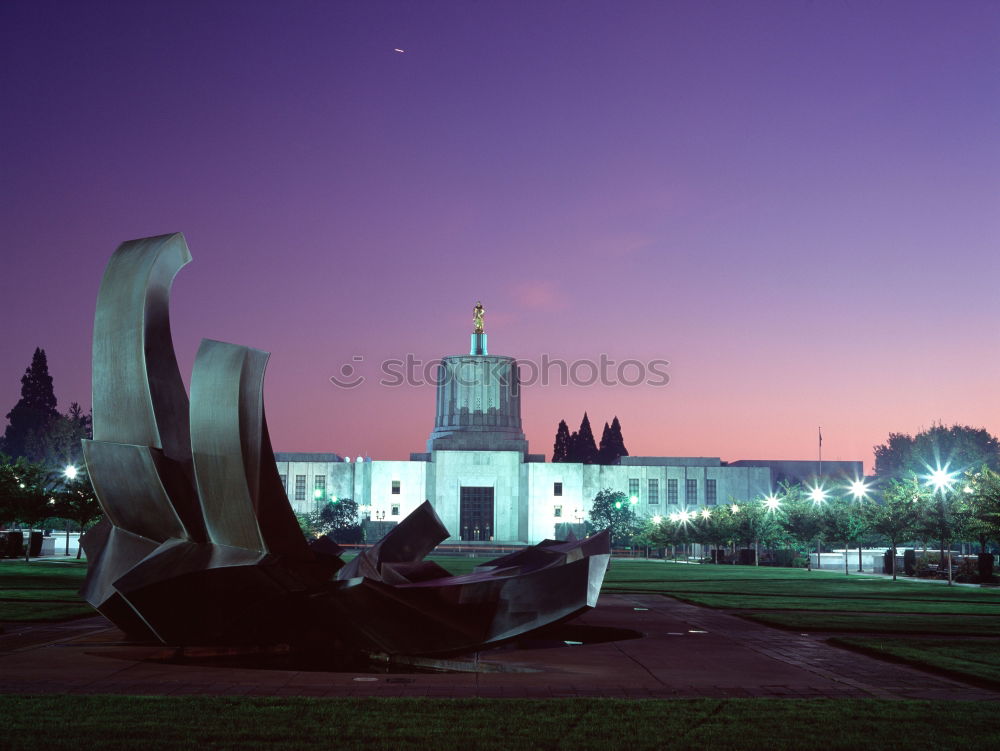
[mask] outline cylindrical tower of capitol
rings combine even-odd
[[[518,368],[514,358],[487,354],[485,333],[473,333],[470,354],[444,357],[438,371],[435,424],[427,445],[428,451],[441,450],[497,450],[527,452],[528,445],[522,430]]]

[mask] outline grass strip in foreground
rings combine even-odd
[[[755,612],[739,613],[742,617],[767,625],[803,632],[865,632],[895,634],[948,634],[954,636],[1000,636],[1000,617],[977,617],[889,614],[855,613],[844,613],[817,611],[787,611],[783,612]]]
[[[776,609],[820,611],[836,611],[923,614],[951,614],[969,616],[994,616],[1000,620],[1000,604],[988,603],[906,600],[888,600],[785,596],[772,595],[679,593],[663,592],[683,601],[714,608],[733,609]]]
[[[942,639],[919,639],[889,640],[882,638],[847,638],[840,637],[830,640],[836,644],[843,645],[870,655],[934,671],[994,688],[1000,687],[1000,639],[961,641]]]
[[[82,748],[163,750],[168,749],[397,749],[481,749],[485,751],[536,748],[606,751],[609,747],[642,750],[726,748],[800,751],[812,739],[820,739],[824,751],[920,748],[932,737],[937,748],[987,747],[1000,740],[992,706],[985,703],[861,700],[696,699],[686,700],[545,699],[330,699],[239,697],[164,697],[53,695],[49,696],[0,696],[0,719],[4,728],[4,748],[78,751]]]
[[[77,592],[83,581],[86,571],[86,562],[12,561],[0,561],[0,621],[21,622],[58,621],[94,615],[96,611],[80,598]]]

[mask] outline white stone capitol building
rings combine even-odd
[[[333,498],[351,498],[361,506],[365,517],[396,523],[428,499],[451,534],[449,540],[486,541],[533,544],[554,536],[558,524],[578,524],[588,516],[594,497],[605,488],[623,492],[633,499],[638,516],[664,515],[682,509],[758,499],[770,492],[772,485],[771,461],[723,463],[719,458],[622,457],[617,465],[546,463],[543,454],[530,454],[522,426],[518,368],[514,358],[488,354],[486,333],[473,333],[470,354],[444,357],[437,378],[435,423],[427,442],[427,453],[412,453],[409,461],[358,459],[323,453],[276,453],[278,469],[295,513],[307,513]],[[813,466],[812,462],[783,462]]]

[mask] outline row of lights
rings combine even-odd
[[[957,473],[949,472],[947,464],[943,469],[939,467],[931,471],[926,477],[927,483],[937,492],[949,491],[956,481]],[[668,517],[673,523],[686,523],[699,517],[708,520],[711,516],[711,509],[704,508],[699,511],[691,510],[684,510],[671,513]],[[860,501],[868,496],[870,486],[862,480],[855,480],[847,488],[856,501]],[[808,494],[814,505],[822,505],[828,498],[829,494],[822,486],[817,485],[809,489]],[[773,512],[777,511],[781,504],[780,499],[773,493],[765,497],[763,502],[768,511]],[[738,504],[734,503],[729,507],[732,513],[737,513],[741,510]],[[659,516],[653,516],[653,524],[659,524],[664,517]],[[974,492],[971,486],[966,486],[963,491],[970,493]],[[631,502],[636,504],[637,500],[633,495]],[[620,501],[616,506],[621,507]]]

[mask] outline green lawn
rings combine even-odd
[[[55,621],[94,615],[96,611],[76,594],[86,573],[86,561],[69,561],[65,562],[39,561],[26,562],[3,559],[0,563],[0,621]]]
[[[883,638],[836,638],[834,642],[876,656],[936,670],[951,675],[975,679],[979,682],[992,687],[1000,687],[1000,639],[988,639],[963,641],[950,639],[899,639],[891,640]]]
[[[768,625],[800,632],[831,632],[903,634],[946,634],[954,636],[1000,636],[1000,619],[993,617],[971,617],[862,613],[811,611],[792,611],[772,612],[745,611],[738,613],[744,618]]]
[[[798,595],[793,592],[788,595],[740,594],[705,594],[685,592],[668,592],[678,599],[710,607],[729,609],[751,609],[839,611],[862,612],[927,614],[948,614],[974,616],[1000,616],[1000,603],[954,600],[909,598],[905,599],[852,598],[841,596]]]
[[[930,738],[936,748],[989,747],[1000,740],[1000,728],[991,707],[979,703],[860,700],[738,700],[492,699],[353,699],[99,696],[55,695],[47,696],[0,696],[4,749],[76,751],[82,748],[121,749],[316,749],[479,749],[490,750],[542,748],[578,751],[606,751],[609,747],[642,750],[728,748],[798,751],[813,742],[830,751],[894,749],[926,746]]]

